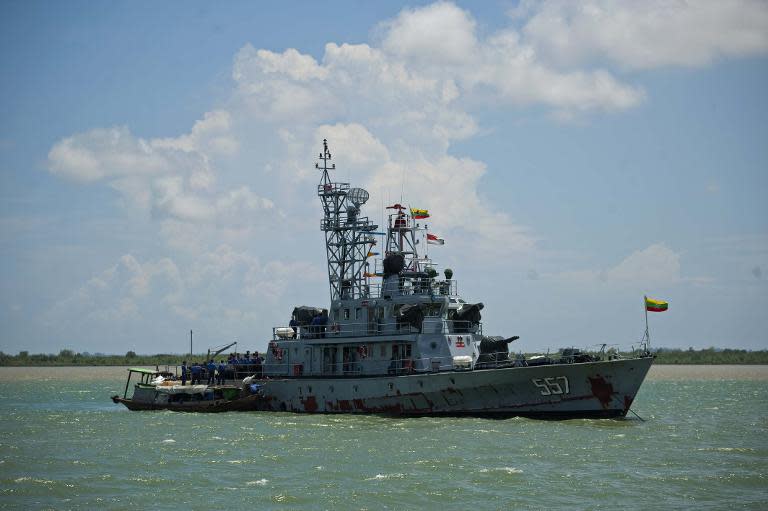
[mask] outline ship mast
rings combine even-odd
[[[403,256],[404,262],[404,270],[409,271],[419,271],[419,260],[417,247],[416,232],[418,228],[412,216],[407,213],[405,207],[398,203],[386,208],[396,210],[388,215],[388,223],[386,247],[385,255],[395,254],[399,254]]]
[[[315,167],[323,172],[318,187],[318,195],[323,206],[324,216],[321,222],[321,230],[325,232],[329,283],[331,300],[369,298],[370,291],[365,274],[366,261],[370,247],[375,243],[371,233],[378,227],[371,223],[368,218],[360,216],[360,208],[368,199],[369,195],[367,191],[361,188],[350,188],[349,183],[333,182],[329,174],[329,170],[335,170],[335,164],[329,162],[332,158],[326,139],[323,139],[323,150]]]

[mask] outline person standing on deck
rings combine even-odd
[[[217,369],[218,373],[218,381],[219,385],[224,385],[225,379],[225,374],[226,366],[224,360],[222,359],[219,364]]]
[[[321,314],[319,321],[320,337],[325,339],[326,335],[325,334],[329,320],[328,311],[324,309]]]
[[[181,385],[185,387],[186,383],[188,375],[187,362],[183,360],[181,368]]]
[[[211,359],[208,363],[206,367],[208,372],[208,385],[213,385],[216,383],[215,374],[217,366],[216,365],[213,359]]]
[[[255,352],[255,375],[259,378],[263,377],[263,365],[264,359],[260,356],[259,352]]]
[[[321,316],[318,312],[312,319],[310,325],[310,338],[320,338],[321,320]]]
[[[192,385],[199,384],[200,382],[201,371],[202,369],[199,363],[198,362],[194,362],[191,368],[191,383]]]

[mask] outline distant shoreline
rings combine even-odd
[[[78,353],[71,350],[61,350],[60,354],[31,354],[23,351],[16,355],[6,354],[0,351],[0,367],[66,367],[89,366],[127,366],[131,365],[152,366],[180,365],[184,361],[206,361],[207,354],[168,354],[142,355],[129,352],[125,355],[113,355]],[[663,348],[656,351],[655,365],[768,365],[768,350],[753,351],[733,349],[676,350]],[[535,353],[526,353],[527,358]],[[224,355],[219,355],[216,359],[221,359]]]

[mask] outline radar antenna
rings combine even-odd
[[[376,242],[372,234],[378,226],[371,223],[367,217],[360,216],[361,207],[369,198],[368,192],[360,188],[350,188],[349,183],[333,182],[329,174],[329,170],[335,170],[335,164],[329,162],[332,158],[326,139],[323,139],[323,150],[315,167],[322,171],[321,181],[318,187],[318,195],[323,206],[324,216],[321,222],[321,230],[325,232],[329,282],[331,301],[346,299],[369,298],[370,292],[365,270],[370,249]]]

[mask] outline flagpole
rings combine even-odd
[[[650,341],[648,322],[648,313],[647,300],[647,296],[644,295],[643,308],[644,306],[645,314],[646,328],[645,332],[646,350],[647,351],[649,347]]]

